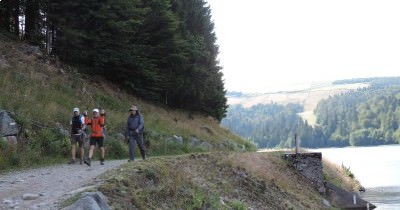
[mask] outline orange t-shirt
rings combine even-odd
[[[104,118],[102,117],[96,117],[92,119],[87,119],[87,121],[85,120],[87,125],[91,125],[91,137],[104,137],[103,132],[104,122]]]

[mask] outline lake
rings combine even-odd
[[[400,209],[400,145],[391,145],[387,146],[361,147],[332,148],[312,150],[318,152],[322,152],[322,156],[339,165],[343,164],[345,166],[350,168],[350,170],[366,189],[366,192],[361,194],[361,197],[377,206],[377,209]]]

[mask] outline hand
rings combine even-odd
[[[139,133],[139,129],[136,129],[135,132],[138,133]]]

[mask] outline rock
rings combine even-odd
[[[28,55],[32,55],[38,58],[42,58],[43,56],[43,54],[39,47],[37,46],[35,46],[25,45],[21,47],[21,49],[24,53]]]
[[[206,142],[203,142],[198,146],[204,149],[209,150],[213,148],[213,147],[210,143]]]
[[[63,209],[67,210],[109,210],[111,209],[107,203],[107,200],[105,196],[100,192],[86,192],[88,193],[83,193],[80,199],[70,206],[69,206]]]
[[[19,131],[17,123],[15,121],[10,115],[7,111],[1,110],[0,111],[0,136],[15,136],[17,135]]]
[[[189,146],[192,148],[198,146],[202,141],[198,139],[195,137],[190,137],[189,142]]]
[[[183,137],[174,135],[174,136],[167,138],[167,143],[176,143],[180,145],[183,145]]]
[[[22,197],[23,200],[34,200],[40,197],[40,195],[38,194],[30,193],[26,193],[28,194],[24,194]]]
[[[12,200],[5,199],[3,200],[3,204],[9,205],[7,204],[11,204],[14,202]]]
[[[4,55],[0,57],[0,69],[3,68],[7,68],[11,66],[9,65],[7,60],[6,59]]]
[[[331,205],[329,201],[325,199],[323,199],[323,202],[324,206],[329,207],[331,207]]]

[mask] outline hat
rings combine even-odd
[[[137,111],[138,110],[136,106],[132,105],[130,109],[128,110],[130,111],[134,110]]]
[[[93,109],[93,112],[99,112],[99,110],[97,109]]]
[[[79,112],[79,108],[75,108],[74,107],[73,112]]]

